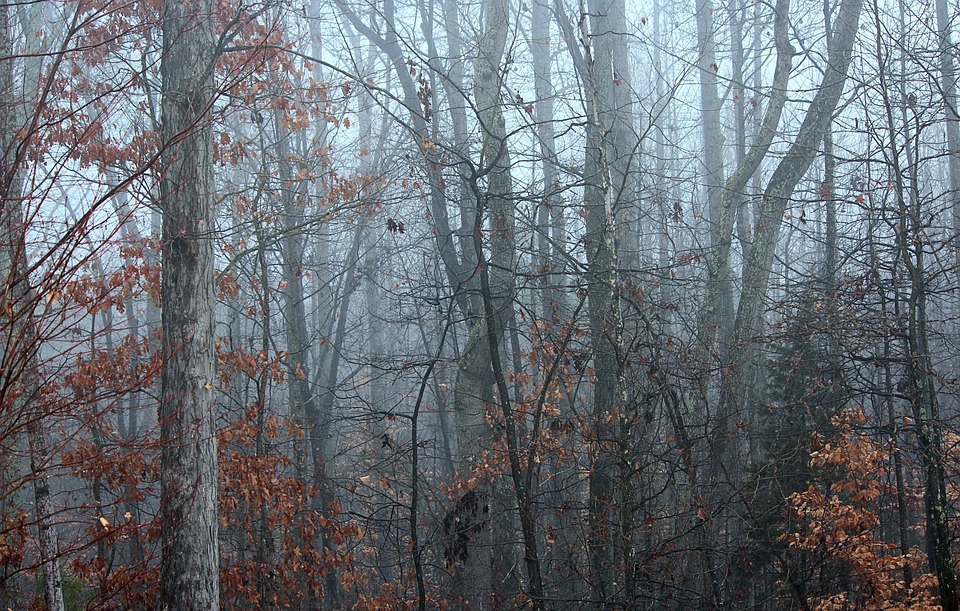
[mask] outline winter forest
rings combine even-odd
[[[18,0],[0,5],[0,608],[44,610],[359,609],[945,609],[960,609],[960,124],[957,89],[960,5],[950,0]]]

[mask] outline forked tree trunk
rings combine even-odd
[[[706,291],[697,329],[698,334],[694,360],[694,382],[700,386],[693,389],[695,403],[705,404],[712,354],[722,313],[722,287],[729,275],[732,238],[737,205],[751,177],[755,174],[772,143],[777,131],[787,97],[787,87],[791,69],[794,50],[790,44],[788,31],[790,4],[789,0],[778,0],[775,7],[774,38],[777,54],[776,66],[769,100],[758,133],[736,168],[725,181],[719,195],[710,243],[710,251],[707,258],[707,280]]]
[[[806,112],[797,137],[775,170],[765,190],[754,226],[754,244],[744,265],[743,287],[734,327],[730,353],[725,358],[726,372],[722,381],[718,421],[713,431],[712,448],[718,457],[724,457],[730,437],[730,424],[743,404],[747,372],[752,370],[751,338],[761,327],[764,300],[785,211],[795,188],[816,157],[843,91],[859,21],[863,0],[842,0],[837,19],[837,27],[828,49],[828,63],[823,79]]]

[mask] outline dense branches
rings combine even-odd
[[[958,410],[956,104],[952,7],[887,0],[643,3],[556,0],[232,2],[54,3],[4,4],[0,66],[0,603],[13,608],[556,608],[955,608]]]

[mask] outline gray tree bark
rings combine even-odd
[[[738,156],[736,169],[724,180],[721,174],[715,177],[721,181],[715,190],[708,184],[708,207],[711,223],[704,302],[699,314],[693,356],[692,421],[710,425],[709,395],[717,345],[721,355],[730,352],[731,318],[731,250],[736,214],[747,185],[760,166],[769,149],[776,134],[787,98],[787,90],[794,51],[789,41],[789,0],[778,0],[774,9],[774,39],[776,51],[776,64],[770,94],[759,130],[752,143]],[[698,27],[701,49],[701,99],[704,121],[720,119],[716,109],[716,67],[714,56],[712,7],[707,0],[698,10]],[[698,530],[701,568],[688,571],[688,578],[698,571],[707,582],[702,588],[703,593],[713,598],[715,604],[721,604],[721,580],[712,559],[710,530],[716,528],[702,523]],[[706,447],[705,472],[715,479],[722,470],[724,457],[720,447]],[[719,137],[705,126],[705,162],[717,164],[715,148],[723,145],[712,140]],[[702,482],[696,482],[697,468],[692,463],[688,469],[691,480],[691,490],[703,491]],[[706,503],[713,508],[720,502],[717,497]],[[697,520],[705,521],[707,513],[703,511]],[[722,166],[714,169],[722,174]]]
[[[706,292],[698,326],[697,353],[695,360],[695,369],[700,387],[694,390],[704,402],[711,356],[720,324],[723,288],[730,271],[730,255],[736,209],[747,185],[765,157],[776,134],[787,97],[787,90],[794,51],[789,41],[789,0],[778,0],[775,9],[774,35],[777,57],[773,81],[768,102],[758,134],[733,172],[725,181],[719,193],[707,262],[707,279]]]
[[[337,383],[329,380],[329,370],[333,369],[335,377],[338,366],[328,367],[323,383],[319,383],[328,355],[332,366],[339,353],[338,335],[324,344],[313,360],[314,370],[311,374],[308,358],[310,345],[304,299],[305,236],[299,232],[291,232],[285,237],[284,262],[284,275],[287,285],[285,296],[287,305],[286,322],[286,335],[294,369],[299,368],[303,375],[294,375],[289,389],[291,406],[303,423],[308,448],[301,448],[301,455],[309,454],[309,476],[319,490],[319,494],[311,501],[313,508],[325,516],[330,517],[328,504],[335,494],[326,467],[329,451],[329,432],[332,416],[332,397],[324,393],[318,396],[318,386]],[[311,0],[308,7],[311,50],[313,57],[322,59],[323,47],[321,21],[324,10],[319,0]],[[331,279],[321,280],[318,276],[315,291],[319,308],[323,313],[317,323],[336,320],[336,297],[330,289]],[[321,604],[323,608],[335,609],[342,603],[337,570],[330,570],[325,579]],[[322,150],[328,143],[328,125],[326,121],[316,121],[311,149]],[[286,210],[285,221],[290,227],[303,221],[304,214],[298,203],[291,201]],[[322,258],[314,264],[321,265],[326,261],[329,245],[326,236],[318,235],[313,245]],[[315,82],[324,82],[322,63],[318,61],[311,66]],[[326,532],[321,532],[322,546],[333,554],[337,548]],[[343,294],[344,306],[349,304],[348,296]],[[308,599],[316,603],[316,597],[311,593]],[[317,181],[316,189],[323,189],[321,182]],[[352,285],[352,277],[344,286]]]
[[[712,0],[696,0],[696,19],[699,57],[698,64],[703,140],[703,180],[706,192],[706,218],[709,224],[710,254],[708,258],[708,301],[702,311],[708,312],[711,319],[706,327],[711,334],[716,326],[722,346],[728,340],[733,321],[733,291],[730,265],[715,267],[709,265],[714,257],[728,257],[733,215],[734,198],[724,196],[724,139],[721,119],[722,101],[719,95],[719,67],[717,56],[716,27]]]
[[[163,174],[160,191],[162,212],[162,343],[164,357],[159,415],[162,447],[160,520],[162,525],[162,551],[159,606],[166,611],[219,609],[219,567],[217,501],[217,458],[214,405],[215,380],[214,321],[215,286],[213,273],[214,193],[212,166],[212,129],[208,119],[213,102],[216,29],[213,0],[165,0],[163,8],[162,104]]]
[[[543,191],[537,214],[537,272],[540,276],[540,316],[547,330],[546,337],[559,342],[571,313],[568,296],[561,287],[566,284],[565,267],[562,256],[567,237],[558,167],[554,99],[556,95],[552,72],[551,15],[549,0],[532,0],[530,16],[530,48],[534,74],[534,115],[540,150]],[[545,571],[556,588],[557,595],[564,600],[578,598],[579,586],[575,570],[580,544],[572,534],[573,528],[570,517],[557,510],[551,517],[555,527],[555,544],[544,553],[543,563]],[[551,495],[558,509],[562,504],[563,488],[562,477],[550,477]],[[565,398],[561,400],[562,418],[574,417],[571,401]],[[555,475],[559,470],[557,461],[552,457],[550,468]],[[544,384],[547,380],[540,376],[537,383]]]
[[[478,459],[496,446],[496,440],[484,417],[484,397],[492,397],[503,415],[509,468],[513,485],[512,495],[505,480],[485,481],[489,477],[481,474],[476,491],[489,498],[492,515],[493,562],[490,586],[494,596],[477,602],[499,606],[503,599],[498,590],[511,597],[518,583],[515,565],[513,504],[517,506],[524,545],[524,559],[535,608],[542,608],[543,590],[527,481],[521,472],[517,433],[501,354],[502,344],[512,315],[515,292],[515,213],[512,199],[513,183],[502,98],[504,91],[501,72],[511,20],[509,0],[491,0],[485,4],[487,10],[475,67],[475,102],[483,138],[478,170],[470,178],[470,186],[476,200],[470,234],[480,283],[479,304],[483,313],[474,319],[457,377],[454,405],[464,476],[482,466]],[[464,565],[464,574],[486,571],[475,563],[481,556]],[[490,259],[484,252],[484,218],[489,238]],[[480,436],[470,440],[462,431],[478,432]],[[487,575],[478,575],[484,587]],[[481,185],[479,178],[486,176],[486,185]]]
[[[626,176],[614,134],[615,96],[612,90],[623,78],[615,73],[612,32],[621,31],[606,16],[622,13],[622,7],[590,5],[592,17],[588,28],[587,15],[581,13],[579,39],[558,0],[553,4],[557,22],[585,93],[586,131],[584,174],[584,206],[586,217],[584,240],[587,257],[588,311],[590,323],[590,337],[595,380],[590,432],[590,471],[588,495],[588,539],[589,579],[594,603],[604,609],[615,603],[624,590],[625,573],[617,570],[615,553],[627,529],[619,528],[624,498],[619,498],[616,479],[622,439],[618,430],[625,424],[626,394],[623,383],[624,349],[623,317],[620,300],[620,267],[615,230],[618,205],[617,187],[624,184],[623,179],[615,187],[614,176]]]
[[[584,74],[588,116],[585,170],[584,204],[587,213],[585,238],[588,267],[588,305],[595,377],[592,422],[591,467],[588,496],[590,573],[594,599],[604,609],[622,596],[633,599],[625,582],[630,568],[617,561],[616,554],[629,527],[622,523],[626,480],[617,481],[619,459],[623,440],[618,433],[629,418],[623,377],[625,360],[623,312],[621,306],[621,273],[616,226],[623,218],[622,205],[632,199],[629,191],[631,160],[637,148],[632,130],[632,120],[619,89],[628,89],[629,73],[615,47],[625,43],[617,33],[625,30],[623,1],[616,0],[591,2],[590,34],[587,39]]]
[[[823,139],[824,174],[821,186],[820,193],[825,205],[824,256],[824,268],[827,285],[827,290],[832,310],[835,300],[837,265],[837,200],[835,196],[836,184],[836,160],[834,152],[833,125],[831,121],[828,125]],[[823,0],[823,11],[826,40],[829,46],[833,35],[831,5],[829,0]]]
[[[567,309],[565,302],[566,296],[557,287],[563,283],[563,266],[558,252],[565,241],[565,222],[559,194],[559,178],[557,169],[556,142],[554,119],[554,91],[551,73],[550,14],[548,0],[533,0],[531,8],[530,46],[534,73],[534,87],[536,99],[534,105],[541,159],[543,190],[543,198],[538,211],[537,221],[539,233],[538,247],[539,265],[538,273],[542,274],[542,295],[541,316],[559,331]]]
[[[754,244],[744,266],[743,287],[734,327],[730,353],[723,361],[727,365],[721,385],[720,407],[712,441],[713,451],[722,461],[730,436],[729,423],[742,405],[747,377],[752,359],[751,340],[762,324],[762,308],[784,215],[793,191],[816,157],[843,91],[859,21],[863,0],[842,0],[837,19],[836,29],[828,49],[828,63],[821,83],[805,115],[797,137],[775,170],[764,192],[754,227]]]
[[[947,141],[947,155],[954,239],[960,234],[960,115],[957,108],[956,81],[956,73],[950,29],[951,25],[947,0],[935,0],[935,6],[939,52],[940,83],[946,121],[945,126]]]

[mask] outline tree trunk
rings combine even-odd
[[[556,94],[552,80],[551,35],[551,20],[549,0],[533,0],[530,15],[530,47],[534,76],[536,131],[540,149],[542,178],[542,194],[537,213],[537,272],[540,276],[540,315],[545,331],[542,335],[542,342],[559,342],[571,312],[567,294],[560,288],[566,284],[563,259],[563,246],[566,242],[566,227],[557,165],[554,100]],[[577,561],[569,551],[579,547],[568,519],[558,510],[551,516],[556,543],[543,556],[544,569],[557,589],[556,594],[561,599],[576,599],[580,591],[575,568]],[[551,496],[556,499],[555,508],[559,509],[563,502],[563,485],[561,477],[550,478]],[[575,418],[570,398],[565,396],[561,401],[561,418]],[[560,469],[555,455],[550,456],[550,467],[554,474]],[[542,375],[536,379],[543,389],[550,382]],[[537,370],[534,375],[548,373]]]
[[[711,357],[722,315],[722,287],[729,275],[732,236],[736,207],[750,179],[757,170],[770,147],[777,130],[787,97],[787,89],[794,51],[789,42],[789,0],[778,0],[775,9],[774,38],[777,51],[777,59],[770,97],[757,135],[740,163],[723,185],[712,230],[709,255],[707,259],[707,286],[699,322],[696,355],[694,362],[697,388],[692,391],[705,404],[711,364]]]
[[[270,611],[273,607],[274,574],[272,569],[273,557],[276,551],[269,519],[269,510],[262,501],[256,521],[257,537],[254,543],[254,562],[257,567],[255,580],[257,593],[261,611]],[[270,355],[273,342],[271,320],[271,290],[266,250],[267,240],[258,210],[254,208],[253,222],[257,243],[257,263],[259,268],[260,286],[260,312],[262,316],[262,327],[260,351],[263,355]],[[258,458],[264,457],[266,452],[264,429],[267,410],[269,409],[268,396],[270,381],[266,371],[262,370],[257,373],[257,396],[254,404],[257,410],[256,418],[255,451]]]
[[[954,60],[955,51],[951,42],[949,8],[946,0],[935,0],[940,71],[940,83],[946,121],[945,125],[947,141],[948,168],[954,239],[960,234],[960,115],[957,107],[956,84],[956,74]]]
[[[900,103],[902,130],[904,143],[902,151],[885,69],[882,63],[878,81],[883,96],[890,159],[896,191],[897,214],[897,254],[909,277],[907,308],[907,332],[902,338],[906,360],[906,374],[907,392],[916,425],[915,430],[924,477],[924,505],[926,524],[927,559],[931,570],[937,577],[941,605],[945,611],[956,611],[960,605],[957,590],[957,580],[952,555],[943,449],[938,397],[935,386],[933,363],[929,349],[927,306],[928,294],[925,259],[926,227],[922,220],[924,213],[918,185],[918,160],[913,149],[913,138],[919,138],[919,128],[912,134],[907,106]],[[876,31],[881,32],[882,25],[877,2],[873,1],[873,14]],[[876,44],[877,58],[883,57],[881,44],[878,38]],[[905,80],[905,64],[901,64],[901,81]],[[905,153],[906,167],[901,165],[901,156]],[[905,90],[901,88],[901,97],[905,98]]]
[[[211,130],[208,115],[213,102],[216,29],[213,0],[165,0],[163,18],[164,51],[161,62],[163,127],[163,173],[160,204],[163,211],[162,246],[163,355],[162,384],[159,412],[162,449],[160,518],[162,526],[162,551],[160,585],[160,607],[167,610],[211,610],[219,608],[219,573],[217,495],[217,459],[214,405],[215,388],[213,238],[215,228]]]
[[[531,36],[530,44],[534,74],[534,86],[536,98],[534,105],[541,159],[543,197],[538,209],[538,273],[542,275],[541,316],[545,322],[549,322],[555,334],[566,319],[565,294],[556,288],[563,283],[563,266],[558,252],[565,241],[565,223],[559,195],[554,118],[554,95],[551,72],[550,15],[547,0],[533,0],[531,10]]]
[[[719,66],[717,62],[716,50],[714,10],[712,0],[696,0],[696,19],[698,46],[699,85],[703,136],[703,181],[706,191],[706,217],[709,223],[710,247],[715,252],[727,246],[731,211],[723,207],[724,158],[723,153],[724,139],[721,118],[722,101],[718,92]],[[723,341],[732,322],[732,290],[729,265],[715,270],[709,269],[711,288],[715,289],[711,313],[713,317],[711,324],[717,326]]]
[[[841,0],[836,31],[828,48],[828,65],[821,83],[805,115],[797,137],[778,166],[766,187],[754,227],[754,244],[744,265],[743,288],[734,326],[730,354],[725,357],[725,373],[722,381],[718,421],[713,430],[712,448],[718,456],[723,456],[730,437],[730,423],[742,404],[752,360],[751,340],[761,326],[763,303],[785,212],[794,189],[815,159],[843,91],[857,30],[863,0]]]
[[[501,606],[515,594],[518,584],[514,546],[515,516],[511,510],[514,502],[518,508],[530,594],[536,608],[542,608],[543,591],[529,495],[520,466],[517,432],[501,357],[502,343],[512,315],[515,290],[515,215],[512,198],[513,183],[502,100],[501,65],[505,52],[510,20],[508,0],[489,0],[475,68],[475,101],[483,137],[478,171],[488,176],[484,189],[474,176],[470,182],[476,201],[471,234],[481,285],[480,302],[482,310],[471,331],[464,357],[476,366],[470,370],[460,366],[457,383],[458,429],[462,424],[474,430],[484,426],[487,430],[482,436],[490,443],[483,449],[458,434],[471,459],[475,460],[479,452],[496,447],[489,428],[483,420],[484,396],[493,397],[491,383],[496,385],[496,400],[504,419],[508,466],[513,481],[513,495],[509,491],[505,481],[481,482],[488,476],[480,472],[482,496],[488,495],[491,503],[494,553],[492,567],[494,607]],[[483,220],[487,218],[491,259],[487,261],[483,246]],[[463,393],[462,383],[470,393]]]
[[[834,154],[833,123],[829,121],[823,140],[824,174],[820,190],[825,207],[824,252],[824,269],[830,306],[829,311],[832,315],[834,311],[837,276],[837,199],[835,195],[836,185],[836,159]],[[833,35],[831,8],[830,0],[823,0],[823,13],[826,39],[828,46],[831,44]]]
[[[0,299],[0,309],[9,317],[8,336],[4,341],[4,378],[20,382],[11,394],[16,400],[15,411],[26,424],[30,468],[33,478],[35,509],[41,570],[44,583],[44,598],[49,611],[63,611],[64,605],[60,568],[57,527],[54,519],[55,513],[47,470],[51,458],[45,431],[46,415],[38,409],[42,405],[39,396],[41,386],[38,338],[34,313],[37,297],[30,284],[26,245],[26,229],[22,206],[22,168],[18,157],[28,143],[15,139],[22,127],[34,119],[36,91],[29,89],[24,90],[20,99],[14,99],[14,50],[10,22],[9,7],[3,6],[0,11],[0,237],[0,280],[3,290]],[[28,62],[24,79],[28,87],[39,78],[39,58],[33,57]],[[27,49],[28,54],[39,50]]]
[[[723,180],[721,167],[713,169],[720,186],[715,189],[708,182],[708,209],[711,221],[710,249],[707,256],[707,273],[704,302],[698,317],[697,334],[693,352],[692,422],[703,422],[707,430],[713,425],[718,430],[726,426],[721,416],[717,424],[709,422],[708,396],[710,392],[715,350],[718,342],[720,355],[729,352],[732,325],[731,308],[730,258],[735,218],[747,184],[759,167],[774,139],[787,98],[787,89],[794,51],[789,42],[789,0],[778,0],[774,9],[774,39],[776,50],[776,66],[769,99],[760,128],[750,147],[737,157],[738,164],[730,176]],[[708,0],[698,4],[697,21],[701,52],[701,101],[704,121],[719,121],[716,94],[716,64],[712,54],[714,49],[712,7]],[[698,524],[699,567],[690,566],[689,574],[700,573],[706,581],[701,588],[703,596],[712,599],[714,605],[721,605],[721,579],[712,559],[713,536],[710,532],[719,529],[712,525]],[[705,470],[709,483],[715,483],[725,464],[725,441],[720,445],[707,442]],[[712,141],[720,137],[705,125],[705,156],[709,177],[710,165],[719,163],[714,157],[722,154],[722,143]],[[698,512],[697,520],[703,523],[721,502],[715,491],[709,487],[701,487],[690,483],[705,494],[714,494],[714,498],[693,499],[693,503],[705,503],[705,510]]]
[[[595,603],[604,608],[614,604],[622,581],[617,574],[614,555],[615,545],[620,533],[616,532],[618,505],[615,486],[617,459],[617,426],[619,411],[625,407],[621,399],[623,367],[623,323],[620,302],[619,264],[614,231],[616,213],[611,154],[616,150],[607,143],[611,135],[613,72],[611,41],[604,34],[611,26],[604,18],[607,13],[593,4],[590,9],[597,12],[592,21],[591,29],[596,39],[596,56],[589,55],[591,48],[587,46],[586,73],[580,76],[586,79],[588,118],[585,169],[584,203],[586,215],[585,239],[588,268],[588,305],[595,380],[594,389],[591,438],[591,462],[588,499],[590,576]]]

